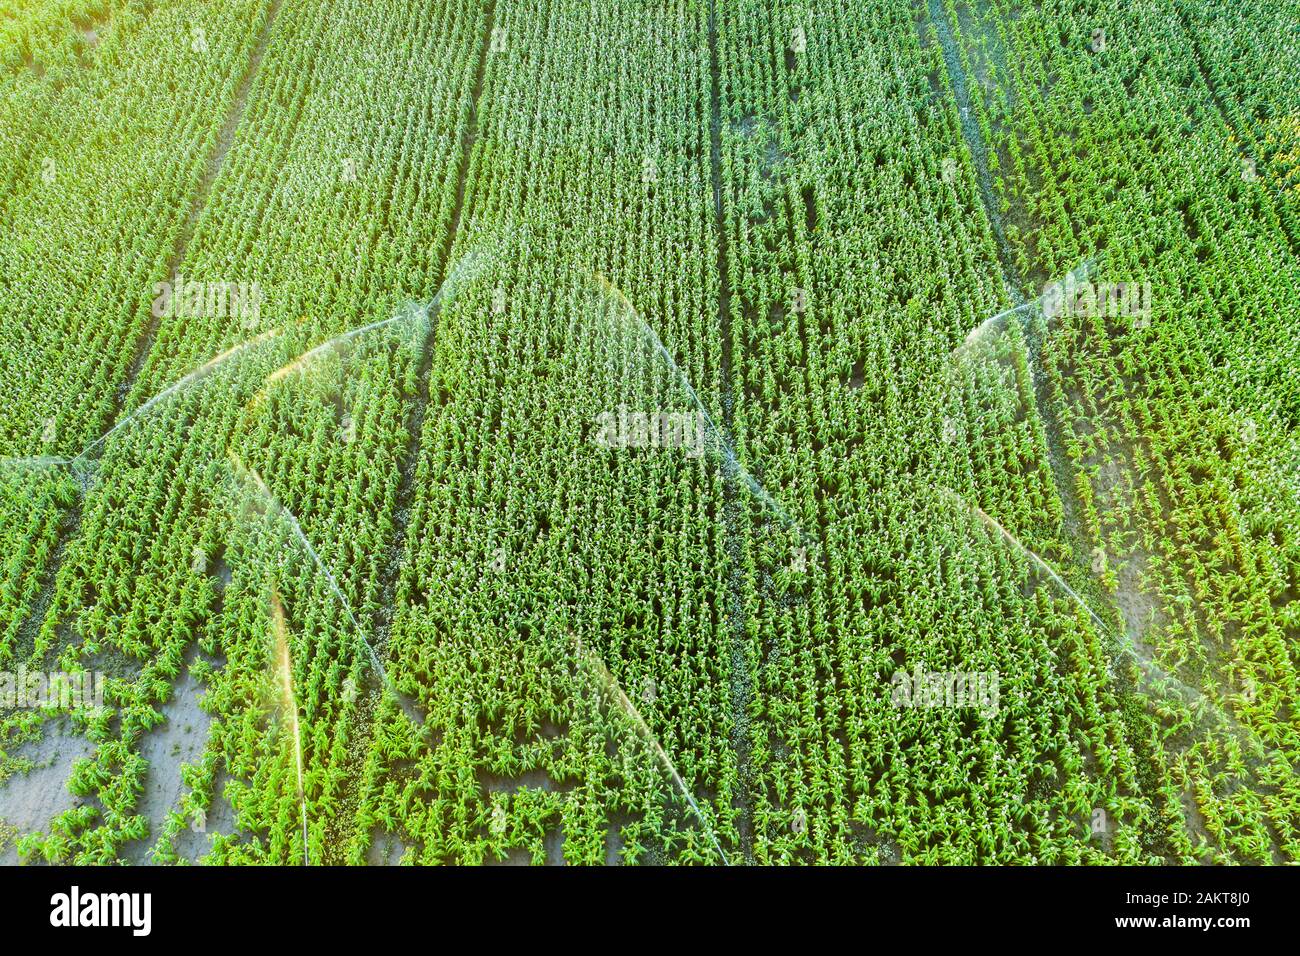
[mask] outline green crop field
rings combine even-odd
[[[1267,0],[0,0],[0,864],[1300,864],[1300,6]]]

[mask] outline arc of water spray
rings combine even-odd
[[[273,495],[256,469],[246,464],[237,454],[231,451],[229,461],[235,475],[257,492],[260,497],[270,504],[274,511],[286,521],[293,533],[316,567],[325,577],[333,594],[340,603],[354,627],[360,630],[360,625],[350,605],[340,589],[336,579],[304,533],[296,516]],[[371,648],[371,655],[377,668],[378,660]]]
[[[613,297],[622,305],[624,314],[633,319],[653,344],[657,353],[682,385],[694,404],[703,414],[727,461],[731,462],[757,496],[786,522],[794,527],[802,537],[808,537],[807,533],[775,500],[757,480],[744,469],[683,372],[675,362],[651,327],[644,321],[624,294],[600,273],[593,271],[592,275],[600,289]],[[1099,626],[1106,628],[1105,623],[1093,610],[1045,560],[1024,545],[1004,527],[976,505],[970,503],[948,487],[938,489],[943,497],[955,502],[993,530],[1005,541],[1024,553],[1072,599],[1080,605]],[[1041,298],[1003,311],[981,322],[950,357],[954,357],[981,338],[1000,320],[1022,311],[1041,306]],[[1084,263],[1071,272],[1071,276],[1088,275],[1089,263]]]
[[[224,350],[146,400],[132,412],[85,446],[73,457],[33,456],[0,458],[0,467],[40,470],[56,467],[74,467],[90,463],[92,453],[120,432],[128,430],[172,396],[202,381],[223,365],[257,346],[282,336],[288,332],[305,324],[306,316],[289,323],[268,330]],[[429,310],[435,309],[448,293],[453,294],[459,283],[470,281],[482,269],[481,255],[476,251],[470,251],[448,277],[430,302],[414,306],[410,314],[395,316],[344,332],[316,346],[272,374],[272,378],[263,381],[263,391],[271,384],[353,338],[416,317],[427,319]]]
[[[71,458],[48,456],[0,459],[0,466],[37,469],[84,466],[95,449],[102,446],[114,435],[134,426],[170,397],[202,381],[223,365],[250,350],[304,324],[305,317],[294,322],[269,330],[223,351],[151,397],[130,414]],[[398,694],[373,648],[367,640],[351,607],[330,570],[310,543],[295,515],[272,495],[257,471],[247,466],[233,448],[227,447],[231,475],[257,491],[287,523],[319,572],[325,576],[333,593],[361,637],[378,676],[387,689]],[[306,366],[342,343],[356,337],[409,319],[414,315],[427,321],[429,309],[436,306],[450,286],[446,283],[429,304],[406,315],[400,315],[345,332],[309,350],[266,377],[260,390],[244,408],[245,414],[263,400],[270,387],[287,375]],[[455,273],[447,279],[454,286]]]
[[[308,539],[295,515],[273,495],[256,469],[246,464],[231,446],[226,451],[232,472],[250,487],[284,519],[318,571],[325,576],[333,596],[340,604],[367,651],[372,664],[384,685],[400,702],[403,698],[391,681],[332,572]],[[430,312],[439,307],[446,293],[454,294],[457,281],[465,278],[457,268],[431,302],[406,313],[347,332],[313,348],[266,376],[261,388],[245,406],[245,416],[261,404],[275,385],[289,375],[309,368],[312,363],[352,338],[416,317],[425,322],[430,321]],[[575,634],[575,640],[582,655],[595,669],[601,681],[631,718],[641,735],[646,740],[701,824],[725,865],[729,860],[711,824],[702,811],[664,748],[599,656],[593,654]],[[725,443],[688,381],[672,363],[685,386],[720,440]],[[792,521],[752,477],[745,473],[748,483],[788,521]],[[671,357],[651,329],[641,321],[662,355],[671,363]],[[276,595],[274,608],[279,628],[283,628],[283,612]],[[304,846],[307,834],[306,811],[303,801]],[[470,267],[478,266],[477,257],[471,254]],[[301,799],[301,757],[299,748],[298,757]],[[292,695],[291,683],[286,691]],[[631,308],[624,296],[622,301]],[[606,280],[606,287],[613,290]]]
[[[806,539],[811,538],[806,531],[745,468],[734,450],[689,380],[657,334],[623,292],[598,270],[588,269],[587,273],[598,290],[616,302],[622,315],[631,320],[701,414],[719,448],[723,460],[746,484],[754,495],[786,524]],[[959,357],[981,339],[1000,321],[1012,315],[1043,306],[1044,301],[1052,296],[1052,288],[1069,288],[1087,280],[1096,268],[1099,256],[1082,262],[1069,272],[1066,277],[1038,298],[1002,311],[984,320],[969,333],[964,342],[950,353],[949,362]]]
[[[247,464],[231,445],[227,449],[227,458],[232,474],[270,506],[271,510],[284,520],[318,572],[324,576],[335,599],[340,605],[365,648],[376,675],[387,690],[400,697],[348,600],[342,591],[335,576],[307,537],[296,515],[271,492],[257,469]],[[312,359],[320,357],[339,342],[363,333],[388,326],[406,317],[399,317],[371,324],[335,338],[305,353],[283,367],[268,375],[261,389],[244,408],[245,415],[262,403],[272,386],[290,372],[304,369]]]
[[[113,435],[130,428],[151,413],[154,408],[181,391],[204,380],[218,368],[246,351],[280,336],[304,323],[306,319],[299,319],[294,322],[269,330],[223,351],[148,399],[129,415],[119,421],[103,434],[89,442],[73,457],[35,456],[0,458],[0,467],[40,470],[57,467],[76,467],[92,464],[91,455],[94,450],[104,445]]]
[[[1251,729],[1243,725],[1220,707],[1204,693],[1189,685],[1139,653],[1129,638],[1117,634],[1063,578],[1051,565],[977,505],[971,504],[949,489],[943,488],[939,490],[943,497],[967,511],[992,530],[1007,544],[1027,558],[1049,578],[1057,587],[1086,613],[1102,633],[1110,638],[1116,647],[1154,682],[1175,687],[1189,704],[1200,705],[1212,713],[1222,727],[1235,733],[1260,755],[1271,753],[1286,756],[1259,740]]]
[[[344,332],[309,349],[266,376],[260,388],[244,407],[241,418],[245,421],[264,402],[274,387],[290,375],[308,370],[317,361],[351,340],[398,324],[416,320],[423,325],[430,324],[433,314],[458,293],[461,288],[479,275],[493,254],[473,250],[464,256],[446,278],[432,299],[426,303],[408,303],[401,314]],[[275,497],[255,468],[248,465],[234,448],[233,439],[226,451],[231,474],[265,501],[273,512],[284,520],[318,572],[324,576],[334,598],[343,609],[355,633],[365,648],[370,662],[383,687],[392,695],[414,723],[420,723],[409,713],[407,701],[390,678],[377,653],[331,570],[310,542],[295,514]]]
[[[425,323],[446,298],[455,295],[460,283],[470,281],[482,270],[483,258],[475,251],[468,254],[445,281],[431,301],[408,309],[406,313],[353,329],[315,346],[265,377],[261,388],[244,407],[245,417],[264,401],[271,388],[289,375],[310,367],[312,363],[354,338],[416,318]],[[369,659],[384,687],[400,701],[404,699],[390,679],[330,568],[311,544],[295,515],[272,494],[257,470],[246,464],[232,446],[226,447],[230,476],[255,491],[290,528],[294,537],[326,581],[368,653]],[[0,465],[37,468],[75,465],[88,460],[91,453],[114,435],[129,428],[171,396],[204,379],[217,368],[255,346],[284,334],[289,326],[268,331],[224,351],[153,396],[72,458],[40,457],[0,460]],[[277,660],[284,709],[288,712],[295,745],[294,754],[298,796],[302,818],[304,865],[309,865],[309,834],[303,773],[302,745],[284,611],[277,591],[272,593],[272,608]],[[641,733],[645,735],[706,830],[724,863],[728,860],[710,825],[660,743],[599,658],[597,666],[607,685],[613,688],[622,708],[631,714]],[[691,388],[690,392],[716,434],[716,428]],[[646,325],[659,350],[667,357],[667,351]],[[750,485],[766,495],[746,473]]]
[[[304,323],[304,318],[290,324],[269,330],[223,351],[148,399],[130,414],[70,458],[48,456],[0,459],[0,466],[36,469],[85,466],[94,450],[105,444],[115,435],[132,427],[172,396],[202,381],[224,364]],[[295,538],[327,581],[333,595],[343,609],[366,649],[371,663],[382,684],[402,704],[404,699],[389,677],[332,572],[309,541],[295,515],[272,495],[258,472],[245,464],[233,447],[227,447],[227,460],[231,477],[254,489],[289,526]],[[454,294],[460,281],[474,274],[481,265],[480,256],[472,252],[447,278],[431,302],[400,315],[345,332],[309,350],[266,377],[259,391],[245,407],[245,414],[262,401],[270,388],[293,371],[307,367],[316,359],[354,338],[416,317],[427,323],[430,310],[436,308],[448,294]],[[273,612],[282,661],[280,665],[290,710],[295,742],[295,756],[304,840],[304,864],[308,863],[308,827],[303,780],[301,739],[287,647],[283,638],[284,614],[277,594],[273,596]]]
[[[1106,634],[1111,637],[1118,648],[1152,678],[1173,685],[1186,695],[1208,707],[1225,727],[1239,727],[1257,749],[1269,749],[1204,695],[1145,658],[1126,639],[1117,637],[1107,624],[1049,563],[983,510],[947,487],[939,487],[940,496],[958,505],[978,521],[993,530],[1000,539],[1024,555],[1042,572]],[[622,292],[600,273],[593,270],[591,275],[598,289],[619,303],[622,313],[634,322],[704,417],[726,460],[760,501],[808,541],[812,538],[743,466],[682,371],[657,335]],[[972,348],[1003,320],[1030,309],[1041,309],[1049,320],[1061,313],[1044,303],[1062,304],[1073,288],[1086,281],[1096,272],[1103,257],[1099,255],[1080,263],[1061,280],[1050,285],[1040,297],[998,313],[981,322],[949,356],[949,367],[966,356]]]
[[[998,535],[1006,543],[1026,557],[1050,579],[1066,595],[1084,611],[1104,634],[1111,637],[1119,648],[1142,668],[1153,670],[1157,679],[1173,683],[1186,694],[1210,702],[1198,691],[1162,669],[1155,663],[1144,658],[1131,646],[1131,642],[1116,635],[1110,627],[1047,561],[977,505],[966,501],[950,489],[940,488],[941,496],[969,512]],[[1223,715],[1225,720],[1231,719]]]
[[[939,488],[941,496],[958,503],[967,513],[995,531],[999,538],[1029,558],[1071,601],[1075,602],[1104,633],[1110,636],[1123,653],[1151,677],[1177,687],[1181,692],[1209,708],[1225,727],[1240,727],[1257,749],[1265,746],[1204,695],[1141,656],[1127,639],[1119,639],[1105,622],[1050,564],[984,511],[949,488]],[[682,371],[653,330],[622,292],[601,274],[593,270],[591,274],[597,288],[620,304],[622,314],[630,318],[646,337],[703,416],[728,463],[763,504],[806,539],[811,537],[743,466]],[[1057,317],[1073,289],[1094,275],[1105,257],[1100,254],[1078,264],[1058,282],[1050,284],[1040,297],[998,313],[981,322],[949,356],[949,368],[968,355],[970,350],[992,330],[1009,317],[1034,309],[1041,310],[1049,321]]]
[[[227,448],[227,461],[231,476],[253,491],[287,524],[296,540],[309,557],[317,571],[325,577],[334,598],[343,610],[366,651],[371,664],[382,685],[401,702],[402,697],[393,684],[332,572],[308,539],[296,515],[272,494],[256,468],[247,465],[231,444]],[[285,708],[289,710],[295,745],[294,752],[298,794],[301,809],[305,866],[309,864],[309,834],[303,776],[301,736],[292,679],[292,668],[286,636],[287,626],[278,591],[273,589],[271,599],[278,668],[281,676],[281,692]],[[309,350],[265,377],[261,388],[245,406],[243,412],[244,418],[264,400],[270,388],[288,374],[304,368],[342,342],[371,331],[386,327],[410,316],[398,316],[349,331]]]
[[[599,272],[590,272],[596,288],[619,304],[619,312],[635,325],[701,414],[719,448],[723,460],[767,509],[806,539],[811,537],[743,465],[686,376],[651,327],[622,292]],[[118,432],[132,426],[166,398],[199,381],[226,362],[261,343],[282,335],[289,327],[281,327],[229,348],[151,398],[73,458],[38,457],[0,460],[0,465],[43,468],[87,462],[90,453]],[[273,496],[255,469],[249,468],[232,448],[227,448],[232,474],[270,503],[274,511],[287,521],[296,539],[325,578],[367,650],[372,664],[385,687],[401,699],[330,569],[310,543],[293,513]],[[345,332],[316,346],[267,376],[255,398],[244,408],[246,412],[258,406],[274,384],[356,337],[416,318],[429,322],[429,315],[463,277],[458,265],[431,302],[400,315]],[[603,662],[579,642],[579,648],[645,737],[706,830],[723,861],[728,861],[714,832],[666,752]],[[984,511],[945,487],[940,493],[995,531],[999,538],[1024,554],[1107,633],[1111,633],[1105,623],[1051,566]],[[1043,305],[1045,296],[1008,309],[982,321],[950,355],[950,359],[960,358],[1003,319]],[[1156,671],[1160,678],[1175,683],[1201,701],[1206,697],[1144,659],[1123,641],[1118,645],[1142,667]],[[1082,282],[1091,273],[1095,259],[1080,264],[1067,275],[1065,282]],[[300,736],[296,756],[306,849],[307,819],[302,789]],[[478,271],[478,256],[472,252],[465,263],[471,274]],[[1211,704],[1217,717],[1232,724],[1229,718]],[[283,626],[283,611],[276,598],[276,609]],[[297,725],[296,706],[292,718]]]
[[[590,275],[597,290],[617,302],[618,312],[635,326],[702,416],[725,463],[767,509],[806,539],[811,537],[743,465],[686,376],[657,335],[624,294],[603,275],[593,270]],[[939,493],[995,532],[998,538],[1027,557],[1043,573],[1105,633],[1111,636],[1120,650],[1150,676],[1178,687],[1183,693],[1208,706],[1221,723],[1229,727],[1240,726],[1202,694],[1141,656],[1126,640],[1117,639],[1107,624],[1046,560],[1031,549],[977,505],[972,504],[950,489],[941,488]],[[579,649],[645,738],[707,832],[722,861],[729,862],[713,830],[661,744],[603,662],[579,641]],[[1097,258],[1080,263],[1040,297],[995,314],[979,324],[949,356],[950,360],[959,360],[1005,319],[1037,308],[1050,320],[1056,317],[1043,304],[1063,287],[1084,283],[1096,269]],[[329,581],[336,598],[343,604],[386,684],[392,689],[374,652],[331,573],[307,541],[292,513],[275,503],[289,519],[297,537]],[[320,345],[268,378],[267,386],[329,351],[342,341],[410,318],[405,316],[377,322]],[[1251,734],[1247,737],[1258,749],[1264,746]],[[260,480],[261,492],[274,501]]]
[[[349,330],[315,346],[285,365],[269,374],[264,380],[259,396],[280,380],[308,366],[317,359],[334,351],[345,343],[362,335],[406,321],[414,317],[427,321],[428,317],[427,310],[430,306],[421,307],[411,305],[408,314],[393,316],[387,319],[379,320],[358,328]]]
[[[643,739],[647,741],[661,764],[667,771],[696,817],[704,827],[705,831],[724,864],[730,866],[729,859],[723,849],[709,820],[705,817],[679,772],[637,708],[632,703],[601,657],[589,648],[575,632],[571,636],[581,656],[596,672],[598,679],[605,688],[618,702],[620,707],[633,721]]]
[[[992,330],[1011,316],[1036,309],[1042,311],[1049,320],[1055,318],[1064,304],[1066,294],[1089,279],[1098,269],[1103,258],[1100,254],[1078,264],[1059,281],[1050,284],[1040,296],[1004,310],[983,320],[968,333],[964,341],[949,354],[949,362],[962,358]]]
[[[949,488],[939,488],[941,496],[960,507],[995,532],[999,538],[1026,557],[1054,583],[1058,588],[1084,611],[1103,633],[1111,638],[1116,647],[1153,681],[1177,688],[1184,698],[1204,707],[1216,717],[1220,725],[1244,737],[1257,753],[1277,752],[1259,740],[1253,732],[1231,716],[1202,692],[1182,681],[1139,653],[1127,636],[1117,635],[1111,628],[1050,564],[976,504],[967,501]],[[1055,309],[1043,308],[1045,302],[1055,300],[1055,305],[1062,307],[1075,287],[1086,281],[1096,268],[1101,255],[1079,264],[1059,282],[1051,284],[1040,298],[1001,312],[980,323],[950,355],[951,367],[967,356],[969,348],[979,341],[1000,321],[1014,314],[1033,308],[1040,308],[1049,320],[1059,314]]]
[[[383,688],[391,694],[415,725],[422,724],[411,712],[411,705],[389,676],[331,570],[310,542],[293,512],[275,497],[256,470],[246,464],[236,453],[231,452],[230,464],[232,470],[242,481],[245,487],[255,492],[289,527],[295,539],[309,557],[317,572],[324,576],[333,597],[343,610],[352,626],[353,631],[364,647],[370,663]]]
[[[968,502],[949,488],[942,487],[938,490],[941,496],[963,508],[996,533],[1000,538],[1025,555],[1067,595],[1081,607],[1097,625],[1105,629],[1107,626],[1103,620],[1046,560],[1025,545],[1013,534],[976,504]]]
[[[311,348],[266,376],[259,391],[246,407],[245,412],[260,405],[272,388],[289,375],[304,371],[317,361],[353,339],[391,326],[416,320],[424,327],[432,322],[432,317],[446,302],[454,298],[463,286],[471,282],[480,275],[494,254],[472,250],[464,256],[446,278],[431,300],[423,303],[408,302],[401,313],[337,335]]]
[[[730,443],[682,370],[657,334],[622,291],[598,271],[587,270],[597,290],[615,300],[620,314],[629,319],[648,342],[700,414],[715,442],[725,465],[744,482],[754,496],[771,512],[806,541],[814,540],[802,527],[767,491],[764,487],[741,463]]]
[[[265,331],[251,339],[227,349],[165,389],[151,397],[131,414],[117,423],[104,434],[85,447],[70,463],[75,463],[84,460],[92,450],[104,444],[117,432],[129,427],[138,419],[146,415],[152,407],[191,384],[200,380],[226,362],[247,350],[281,335],[289,328],[303,323],[304,319],[300,319],[291,325]]]
[[[1102,631],[1113,638],[1119,648],[1142,668],[1154,672],[1157,678],[1174,684],[1185,694],[1214,706],[1204,695],[1144,658],[1125,640],[1117,639],[1108,625],[1051,564],[1030,548],[984,510],[947,487],[939,487],[937,491],[941,497],[960,506],[963,510],[995,532],[1000,539],[1024,555],[1072,601],[1077,604]],[[654,333],[620,292],[602,276],[594,274],[603,289],[613,294],[623,303],[628,314],[636,319],[670,369],[677,377],[695,404],[704,414],[725,456],[743,476],[747,485],[757,497],[807,540],[812,538],[739,463],[736,455],[719,431],[683,373]],[[955,355],[990,328],[993,323],[1012,314],[1041,305],[1040,298],[1000,313],[981,323]],[[1085,281],[1077,277],[1088,275],[1091,263],[1084,263],[1070,274],[1078,281]],[[1233,723],[1227,715],[1219,714],[1223,721]]]

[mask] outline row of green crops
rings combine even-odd
[[[531,9],[496,4],[455,261],[486,255],[482,276],[439,313],[430,394],[391,637],[392,674],[423,710],[431,740],[413,739],[401,710],[389,705],[370,755],[353,857],[361,858],[376,822],[425,863],[564,859],[570,862],[718,861],[736,842],[731,802],[738,782],[727,748],[729,663],[718,570],[724,563],[717,461],[677,449],[603,448],[595,442],[599,415],[618,411],[690,413],[683,379],[701,386],[717,376],[708,144],[707,51],[703,22],[688,3],[667,3],[644,10],[557,0]]]
[[[149,326],[153,284],[163,279],[207,160],[247,62],[263,9],[262,4],[174,5],[165,13],[138,3],[37,5],[3,24],[11,59],[0,77],[0,173],[6,186],[0,197],[0,306],[7,317],[0,331],[0,394],[7,412],[0,426],[0,455],[27,458],[71,455],[104,429],[121,402],[137,347]],[[17,468],[4,471],[3,525],[4,572],[0,579],[0,660],[7,669],[30,652],[51,595],[51,573],[76,520],[76,489],[67,474]],[[202,52],[192,49],[191,27],[205,32]]]
[[[6,359],[0,394],[7,412],[0,428],[0,446],[6,454],[71,454],[105,430],[122,401],[118,387],[128,381],[137,346],[150,326],[155,284],[166,279],[197,193],[248,64],[266,9],[265,2],[168,5],[164,11],[126,2],[96,15],[93,27],[66,23],[57,49],[77,52],[63,61],[49,57],[3,74],[4,93],[0,121],[0,171],[7,186],[0,200],[3,237],[0,249],[0,306],[7,317],[0,338]]]
[[[755,859],[761,862],[1092,862],[1104,856],[1141,860],[1140,828],[1149,815],[1100,648],[1081,610],[1038,578],[1029,562],[973,517],[978,504],[1057,560],[1070,554],[1030,386],[1012,370],[1024,342],[1002,338],[955,374],[951,354],[971,328],[1012,303],[999,270],[996,235],[981,203],[975,160],[962,137],[958,103],[927,17],[885,5],[824,3],[787,13],[755,3],[721,11],[722,134],[733,366],[727,399],[734,402],[736,438],[768,487],[815,537],[815,545],[776,534],[764,508],[745,508],[740,634],[751,679],[748,775]],[[896,673],[996,673],[1001,701],[992,713],[965,708],[899,709],[892,694]],[[1109,814],[1110,830],[1094,837],[1086,822],[1098,808]],[[809,573],[792,575],[808,548]]]
[[[1252,58],[1249,78],[1210,51],[1227,45],[1204,4],[1087,7],[1064,2],[1036,12],[998,3],[959,18],[962,47],[971,62],[1005,65],[977,104],[1005,160],[1002,200],[1019,227],[1012,238],[1030,273],[1050,276],[1082,258],[1103,254],[1107,279],[1150,282],[1154,301],[1150,315],[1091,315],[1067,310],[1044,350],[1049,400],[1063,455],[1057,471],[1077,499],[1077,539],[1109,605],[1128,659],[1178,679],[1188,690],[1186,703],[1166,701],[1149,744],[1147,787],[1174,840],[1161,851],[1184,860],[1276,862],[1296,855],[1296,581],[1295,389],[1287,382],[1296,350],[1294,213],[1258,143],[1288,97],[1279,89],[1277,56]],[[1255,43],[1278,50],[1283,39],[1268,27],[1252,31]],[[1270,18],[1256,9],[1253,24]]]
[[[406,338],[364,342],[366,382],[315,383],[310,365],[265,387],[268,375],[339,332],[390,317],[403,302],[430,298],[440,281],[484,19],[483,9],[412,10],[405,6],[330,2],[280,7],[236,134],[220,166],[179,268],[191,282],[257,283],[263,294],[259,314],[234,316],[181,310],[160,320],[157,339],[136,384],[132,409],[214,356],[254,340],[202,380],[162,401],[109,441],[81,510],[79,530],[59,568],[54,598],[32,658],[71,667],[108,665],[126,675],[110,685],[110,702],[123,719],[92,732],[99,749],[78,780],[103,809],[73,811],[25,849],[55,859],[170,859],[177,830],[221,799],[235,809],[236,831],[211,839],[215,861],[330,859],[364,742],[363,708],[373,689],[354,626],[267,497],[256,493],[254,474],[297,518],[359,613],[377,603],[385,517],[392,512],[420,348]],[[198,667],[206,685],[204,705],[214,717],[201,763],[187,770],[183,806],[145,806],[150,775],[179,773],[176,766],[146,766],[138,755],[161,718],[181,669]],[[283,674],[272,643],[276,633],[287,633],[292,708],[278,700]],[[355,418],[354,441],[319,423],[343,413]],[[305,800],[298,799],[294,723],[302,736]],[[280,402],[294,407],[294,428],[274,429]],[[400,86],[379,81],[394,74],[411,78]],[[303,845],[302,802],[311,827]]]

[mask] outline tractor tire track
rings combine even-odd
[[[1057,409],[1056,396],[1062,403],[1070,400],[1068,394],[1057,393],[1044,368],[1042,352],[1042,333],[1046,327],[1030,319],[1025,325],[1025,346],[1034,396],[1034,403],[1042,428],[1053,485],[1062,508],[1062,536],[1075,552],[1070,570],[1062,568],[1070,578],[1088,583],[1083,592],[1097,601],[1096,576],[1083,557],[1088,551],[1088,540],[1081,521],[1082,502],[1078,495],[1074,464],[1066,453],[1063,439],[1064,427]],[[941,46],[945,64],[961,114],[961,129],[975,164],[982,203],[996,238],[1003,279],[1017,307],[1024,304],[1023,277],[1017,268],[1006,239],[987,163],[988,149],[979,126],[969,115],[970,106],[968,78],[962,65],[954,34],[946,19],[942,0],[926,0],[931,22]],[[1076,594],[1074,599],[1080,602],[1098,623],[1098,631],[1104,638],[1125,632],[1118,609],[1108,599],[1102,598],[1103,611],[1100,616],[1089,602]],[[1119,682],[1114,689],[1124,699],[1132,699],[1138,691]],[[1133,751],[1137,759],[1150,760],[1143,746]]]
[[[409,411],[407,422],[407,443],[399,460],[400,479],[394,506],[394,528],[380,576],[380,606],[377,612],[375,647],[381,658],[386,657],[394,613],[393,600],[405,557],[407,533],[415,492],[415,479],[419,461],[423,432],[430,401],[430,379],[436,344],[437,316],[440,305],[432,306],[420,347],[416,396]],[[487,5],[479,55],[468,109],[466,129],[462,139],[452,216],[445,239],[440,266],[441,276],[438,289],[444,285],[451,272],[451,257],[464,213],[471,154],[478,137],[479,104],[482,96],[488,54],[495,21],[495,0]]]
[[[724,545],[728,559],[728,607],[725,614],[731,633],[730,675],[732,725],[729,739],[736,761],[738,791],[732,798],[739,813],[738,830],[744,863],[754,863],[750,757],[750,730],[749,713],[753,690],[749,677],[744,598],[744,512],[736,467],[723,467],[723,505]],[[736,393],[733,371],[733,338],[727,228],[722,186],[721,103],[721,70],[716,0],[710,0],[708,7],[708,40],[710,63],[710,164],[717,243],[718,309],[717,321],[721,340],[719,375],[719,394],[722,433],[729,447],[735,447],[735,415]]]
[[[978,190],[995,242],[996,251],[1004,285],[1013,305],[1020,306],[1024,301],[1022,279],[1015,264],[1006,235],[1005,226],[998,205],[988,158],[990,151],[978,122],[972,114],[972,104],[969,82],[952,29],[947,19],[942,0],[926,0],[929,18],[941,47],[943,58],[958,110],[959,126],[975,167]]]
[[[199,220],[207,204],[246,111],[251,87],[260,70],[283,0],[270,0],[260,32],[212,152],[207,161],[202,178],[191,199],[190,208],[178,234],[173,250],[164,268],[164,279],[171,282],[185,257],[196,231]],[[116,392],[113,421],[120,417],[151,353],[161,326],[160,318],[152,315],[136,345],[126,376]]]
[[[407,414],[407,440],[398,460],[399,481],[392,510],[393,528],[379,571],[379,600],[374,614],[372,647],[379,660],[388,664],[398,585],[407,557],[409,523],[414,504],[422,443],[431,397],[430,379],[436,351],[439,302],[431,304],[418,352],[417,391]],[[489,0],[486,10],[457,169],[453,209],[441,253],[439,289],[443,288],[452,272],[452,255],[463,218],[471,158],[479,133],[479,116],[487,63],[495,22],[495,0]],[[354,825],[357,821],[365,776],[364,767],[379,716],[379,695],[369,695],[361,705],[357,726],[362,728],[352,754],[360,765],[351,776],[343,802]],[[422,725],[425,719],[416,702],[397,692],[397,705],[413,724]],[[340,848],[350,839],[375,839],[371,830],[353,826],[353,834],[342,834]]]

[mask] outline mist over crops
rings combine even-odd
[[[1300,862],[1300,56],[1300,18],[1265,0],[535,0],[0,0],[0,862],[8,864],[1292,864]]]

